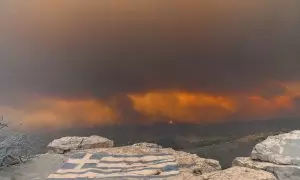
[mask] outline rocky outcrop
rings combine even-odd
[[[264,141],[256,145],[253,150],[251,156],[252,159],[278,164],[289,165],[300,165],[300,130],[296,130],[298,131],[293,131],[289,133],[282,134],[275,136],[270,136]]]
[[[80,150],[98,148],[106,148],[113,147],[113,141],[110,140],[106,138],[99,136],[91,136],[89,137],[65,137],[58,139],[52,141],[48,146],[49,153],[50,152],[52,152],[62,154],[69,152],[73,150]]]
[[[264,171],[260,170],[256,170],[244,167],[233,167],[222,171],[218,171],[204,174],[198,177],[197,179],[200,180],[277,180],[277,178],[271,173]]]
[[[195,154],[192,154],[180,151],[177,151],[171,148],[163,148],[160,146],[155,144],[149,143],[140,143],[130,146],[114,147],[110,148],[106,148],[90,149],[85,151],[89,153],[99,152],[116,155],[143,155],[148,154],[146,155],[153,154],[170,154],[174,156],[179,167],[181,173],[194,174],[195,171],[199,174],[200,174],[221,170],[221,167],[219,161],[211,159],[207,159],[203,158],[200,157]]]
[[[206,159],[200,157],[195,154],[190,154],[185,152],[179,151],[169,148],[164,148],[156,144],[150,143],[140,143],[129,146],[116,147],[112,147],[111,143],[103,147],[95,148],[97,146],[92,146],[93,148],[87,148],[90,146],[83,146],[86,148],[82,148],[83,143],[82,138],[74,137],[66,137],[58,140],[55,140],[49,144],[48,148],[53,152],[60,153],[65,153],[65,156],[71,156],[71,158],[76,154],[80,153],[97,154],[105,154],[106,157],[143,157],[145,158],[150,155],[156,156],[165,154],[169,156],[174,159],[173,164],[176,164],[178,171],[178,175],[170,176],[170,177],[180,180],[186,179],[181,176],[189,177],[188,179],[201,175],[205,173],[209,173],[215,171],[222,170],[218,160]],[[165,167],[159,171],[160,176],[170,172],[165,172]],[[95,144],[92,140],[89,144]],[[123,170],[125,176],[126,171]],[[149,169],[145,166],[144,168]],[[131,166],[135,164],[131,164]]]
[[[300,131],[291,131],[293,132],[278,135],[274,136],[270,136],[265,140],[255,146],[253,150],[250,158],[237,158],[233,161],[233,165],[236,166],[248,167],[248,168],[264,170],[272,173],[280,180],[300,180]]]
[[[52,141],[48,146],[49,152],[63,154],[68,157],[70,156],[71,158],[75,155],[79,153],[92,154],[105,154],[105,157],[138,157],[131,160],[138,160],[138,158],[143,157],[143,159],[149,156],[159,156],[165,154],[175,161],[173,163],[174,165],[175,163],[178,170],[178,175],[171,176],[179,180],[184,179],[182,176],[190,177],[188,179],[207,173],[216,171],[221,170],[221,167],[219,161],[210,159],[205,159],[198,156],[197,155],[175,150],[171,148],[164,148],[159,145],[151,143],[138,143],[130,146],[114,147],[112,141],[102,137],[96,136],[92,136],[90,137],[65,137]],[[172,172],[165,172],[166,168],[162,168],[159,174],[162,175]],[[133,164],[129,164],[125,167],[135,165]],[[154,166],[156,161],[153,161],[154,164],[151,166]],[[169,159],[168,163],[171,162]],[[145,167],[143,168],[150,169]]]
[[[233,162],[233,166],[237,166],[246,167],[259,170],[264,170],[272,173],[280,180],[299,180],[300,178],[300,168],[299,166],[291,165],[278,165],[273,163],[267,162],[263,162],[254,160],[249,157],[237,157]]]

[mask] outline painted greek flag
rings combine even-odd
[[[55,173],[48,176],[48,180],[82,180],[91,179],[95,180],[112,179],[120,179],[124,180],[135,179],[165,179],[169,177],[174,176],[179,174],[178,165],[176,161],[174,156],[170,154],[128,155],[112,155],[105,153],[96,153],[92,154],[88,153],[78,153],[71,156],[65,164]]]

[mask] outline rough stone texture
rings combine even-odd
[[[64,162],[64,161],[68,158],[64,156],[59,154],[43,154],[37,156],[30,161],[24,164],[21,164],[5,168],[0,170],[0,180],[45,180],[50,173],[54,172],[59,168],[61,167]]]
[[[262,162],[253,160],[249,157],[239,157],[235,159],[232,164],[233,166],[237,166],[246,167],[259,170],[264,170],[272,173],[280,180],[300,180],[300,168],[299,166],[291,165],[280,165],[272,163],[266,162]]]
[[[277,178],[271,173],[264,171],[260,170],[256,170],[244,167],[234,167],[221,171],[216,171],[211,173],[207,173],[202,175],[198,177],[198,180],[277,180]]]
[[[300,130],[296,130],[298,131],[293,131],[289,133],[282,134],[274,136],[270,136],[264,141],[256,145],[253,150],[251,156],[252,159],[278,164],[287,165],[300,165]]]
[[[270,136],[265,140],[255,146],[252,152],[251,157],[237,158],[233,161],[233,166],[237,166],[248,167],[248,168],[264,170],[272,173],[280,180],[300,180],[300,131],[298,130],[287,133],[274,136]]]
[[[130,146],[108,148],[88,149],[87,152],[105,152],[109,154],[113,154],[117,155],[119,154],[123,155],[126,154],[130,155],[135,154],[159,154],[157,153],[171,154],[175,156],[176,160],[182,171],[188,171],[192,173],[194,169],[198,169],[199,170],[203,173],[212,172],[212,171],[221,170],[221,165],[220,167],[219,161],[211,159],[205,159],[198,156],[197,155],[175,150],[170,148],[163,148],[160,146],[155,144],[143,143],[139,143],[137,146],[137,144]]]
[[[14,135],[7,136],[4,140],[0,142],[0,167],[5,165],[5,167],[21,163],[21,162],[25,162],[31,159],[31,149],[26,135],[22,134],[12,134]]]
[[[149,148],[164,148],[161,146],[153,143],[149,143],[141,142],[143,143],[138,143],[131,145],[134,147]]]
[[[201,158],[194,154],[185,153],[185,152],[176,151],[170,148],[163,148],[159,145],[148,143],[140,143],[130,146],[119,147],[105,148],[100,148],[80,150],[71,151],[63,155],[57,154],[49,154],[41,155],[37,158],[27,164],[19,166],[14,166],[5,170],[4,172],[0,172],[1,176],[6,177],[11,177],[12,174],[16,180],[44,180],[49,174],[54,173],[57,169],[61,168],[62,164],[66,161],[68,157],[78,153],[78,152],[91,153],[97,152],[98,153],[104,152],[104,153],[116,155],[129,155],[136,154],[134,155],[157,154],[161,153],[164,154],[172,154],[176,158],[176,162],[179,166],[180,175],[179,175],[168,178],[168,180],[194,180],[199,179],[199,175],[216,171],[221,170],[221,167],[218,161],[210,159]],[[198,174],[194,174],[195,170]]]
[[[90,149],[83,151],[90,153],[98,152],[102,152],[115,155],[133,155],[158,154],[160,153],[165,154],[172,154],[176,158],[176,162],[179,166],[180,175],[173,178],[177,180],[192,179],[196,177],[200,174],[221,170],[221,167],[218,160],[207,159],[201,158],[195,154],[186,153],[186,152],[179,151],[169,148],[163,148],[159,145],[148,143],[140,143],[130,146],[116,147],[108,148],[104,148]],[[195,170],[199,174],[194,174]]]
[[[170,154],[132,155],[117,155],[97,152],[93,154],[91,153],[76,153],[71,156],[63,166],[54,173],[52,173],[48,176],[49,180],[64,179],[79,179],[83,178],[96,179],[100,178],[105,179],[113,178],[114,179],[131,179],[132,177],[136,177],[133,179],[145,179],[143,178],[152,179],[164,179],[175,176],[179,175],[180,173],[178,165],[174,156]]]
[[[75,150],[89,149],[98,148],[106,148],[113,147],[113,141],[110,140],[106,138],[99,136],[92,136],[88,137],[65,137],[58,139],[52,141],[48,146],[48,148],[49,152],[60,153],[58,154],[63,154],[70,151]]]

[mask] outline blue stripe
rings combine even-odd
[[[111,177],[95,178],[91,179],[94,180],[130,180],[128,179],[133,180],[131,179],[146,180],[157,179],[173,177],[177,175],[166,175],[162,176],[158,175],[153,175],[155,176],[128,176],[124,177],[124,176]],[[49,178],[46,180],[88,180],[88,178]]]
[[[128,170],[124,171],[121,169],[117,171],[106,172],[102,170],[98,169],[100,170],[88,170],[81,172],[76,172],[60,173],[55,173],[60,175],[73,174],[83,174],[88,172],[92,172],[95,173],[108,175],[114,173],[121,173],[119,172],[128,173],[137,171],[146,170],[160,170],[164,172],[174,171],[178,171],[178,166],[172,165],[167,165],[166,167],[160,168],[146,168],[148,167],[143,168],[139,168],[131,170]]]
[[[144,164],[140,166],[147,165],[156,165],[162,163],[171,163],[176,161],[163,161],[161,162],[156,162],[152,164],[148,163],[150,164]],[[110,168],[114,169],[112,168],[117,168],[119,167],[114,167],[100,166],[96,167],[99,168],[107,168],[105,169]]]

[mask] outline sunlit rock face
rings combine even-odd
[[[281,165],[294,165],[299,166],[300,164],[300,132],[298,129],[297,131],[293,131],[289,133],[277,135],[278,136],[271,136],[269,137],[264,141],[256,145],[253,150],[251,155],[252,159],[257,160],[266,161],[264,162],[269,162]]]
[[[233,166],[241,166],[256,169],[264,170],[273,173],[280,180],[300,180],[300,172],[299,159],[300,153],[299,149],[300,131],[296,130],[291,132],[274,136],[270,136],[265,140],[259,143],[255,146],[253,150],[250,158],[236,158],[233,162]]]
[[[47,147],[51,153],[52,152],[62,154],[69,152],[73,150],[80,150],[98,148],[106,148],[113,147],[113,141],[103,137],[97,136],[91,136],[89,137],[65,137],[58,139],[53,140]]]
[[[268,162],[264,162],[253,160],[249,157],[239,157],[235,159],[232,164],[235,166],[247,167],[252,169],[261,170],[267,171],[274,174],[279,180],[299,180],[300,178],[300,168],[299,166],[291,165],[280,165]]]
[[[199,177],[198,179],[201,180],[229,180],[233,179],[246,180],[250,180],[254,179],[259,180],[277,180],[277,178],[272,174],[268,172],[260,170],[254,170],[249,168],[241,167],[234,167],[221,171],[205,174]]]

